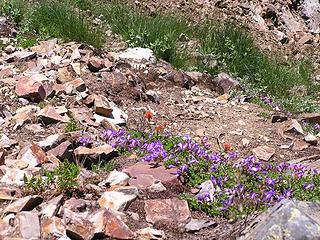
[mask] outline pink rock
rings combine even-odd
[[[232,78],[227,74],[223,73],[220,73],[215,80],[215,81],[217,85],[217,90],[222,94],[228,93],[232,90],[241,88],[240,87],[239,82],[236,80]]]
[[[86,86],[84,81],[80,78],[78,78],[76,79],[71,81],[64,84],[64,88],[66,89],[66,93],[68,94],[72,94],[76,92],[76,91],[81,92],[85,91],[86,90]]]
[[[176,198],[170,199],[160,199],[146,200],[145,203],[146,218],[147,222],[153,223],[160,222],[165,222],[169,224],[179,225],[184,224],[190,219],[191,215],[188,204],[185,200],[181,200]]]
[[[69,155],[70,155],[68,151],[69,146],[73,145],[72,144],[71,142],[67,141],[64,142],[60,144],[56,147],[48,151],[47,154],[48,156],[52,155],[56,157],[61,160],[67,159]]]
[[[35,82],[30,79],[31,78],[25,77],[23,77],[19,79],[16,85],[16,90],[15,88],[16,93],[18,96],[19,97],[25,98],[32,101],[39,102],[44,100],[46,96],[46,92],[43,85],[39,82]]]
[[[129,181],[129,185],[135,186],[139,188],[140,189],[146,189],[157,182],[157,180],[151,175],[145,174],[141,174],[135,177],[136,178],[131,178]]]
[[[267,161],[275,154],[275,150],[274,149],[267,146],[259,146],[259,147],[252,149],[253,154],[259,159],[262,160]]]
[[[171,183],[180,184],[180,182],[177,178],[176,170],[174,169],[166,169],[162,166],[157,167],[153,167],[149,164],[144,162],[139,162],[134,165],[123,170],[123,172],[129,174],[132,178],[136,178],[138,182],[139,180],[139,175],[149,175],[152,176],[155,180],[160,181],[165,184],[166,183]],[[142,177],[143,180],[143,176]]]
[[[66,123],[71,119],[67,116],[64,116],[60,115],[54,107],[50,106],[47,106],[41,110],[38,115],[41,119],[43,122],[47,124],[61,122]]]
[[[36,212],[32,212],[22,211],[24,212],[19,212],[16,217],[18,219],[19,225],[19,229],[21,237],[27,239],[40,239],[40,223],[38,214]]]
[[[36,195],[32,196],[28,196],[21,198],[10,204],[5,208],[3,212],[6,213],[17,213],[23,211],[30,211],[40,204],[41,203],[43,199],[39,196]]]
[[[108,101],[105,97],[101,96],[96,96],[95,98],[94,105],[94,109],[95,113],[99,114],[103,116],[110,117],[112,113],[113,110],[112,107],[111,108]]]

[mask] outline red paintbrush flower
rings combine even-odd
[[[149,120],[153,118],[153,113],[151,111],[147,111],[144,115],[145,118]]]
[[[225,146],[224,147],[225,151],[227,151],[227,152],[231,150],[231,144],[227,143],[223,145]]]
[[[160,132],[164,131],[165,127],[165,125],[163,124],[159,124],[156,128],[155,130],[158,132]]]

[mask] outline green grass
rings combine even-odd
[[[75,130],[78,130],[77,123],[73,116],[71,116],[69,121],[66,123],[65,128],[65,133],[77,131]]]
[[[143,13],[137,11],[124,4],[113,3],[111,4],[100,4],[92,9],[97,16],[101,16],[104,21],[109,24],[113,32],[120,34],[130,47],[143,47],[150,48],[155,52],[158,57],[171,63],[176,67],[183,67],[185,63],[184,54],[179,52],[177,48],[177,42],[180,35],[189,31],[187,23],[181,19],[171,15],[163,15],[149,16]]]
[[[104,35],[99,29],[95,29],[94,27],[86,17],[74,8],[74,6],[67,1],[46,0],[36,3],[30,3],[25,0],[11,0],[2,5],[2,12],[16,21],[20,28],[20,42],[22,42],[22,46],[28,47],[36,42],[36,40],[41,40],[52,37],[56,37],[61,39],[64,41],[74,41],[88,43],[98,48],[102,48]],[[21,11],[21,6],[23,7]],[[31,41],[27,39],[32,39]]]

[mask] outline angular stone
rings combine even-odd
[[[38,54],[34,52],[24,51],[19,51],[15,52],[7,57],[6,60],[7,62],[11,62],[15,61],[24,62],[28,61],[36,57],[37,55]]]
[[[103,186],[107,185],[112,186],[116,185],[121,186],[126,186],[128,184],[129,180],[130,179],[128,175],[122,172],[116,171],[118,170],[113,170],[108,176],[107,178],[100,183],[99,182],[99,186]]]
[[[125,210],[128,206],[138,195],[138,190],[136,187],[132,186],[122,186],[106,192],[102,195],[98,201],[100,207],[104,208],[108,208],[116,211],[121,210],[119,211]]]
[[[254,220],[252,222],[244,231],[244,235],[239,240],[252,240],[259,239],[263,240],[272,239],[320,239],[320,219],[319,214],[320,208],[320,204],[318,203],[288,200],[286,199],[281,201]]]
[[[302,127],[299,122],[295,119],[293,119],[292,121],[291,119],[291,123],[290,125],[287,129],[286,131],[290,131],[293,130],[298,133],[302,135],[304,135],[304,131]]]
[[[296,138],[293,142],[292,151],[302,151],[308,148],[309,146],[309,144],[304,141],[297,139]]]
[[[38,143],[39,146],[45,149],[52,149],[52,148],[57,146],[63,139],[63,135],[59,134],[54,134],[47,137],[47,138],[43,140]]]
[[[31,196],[27,196],[19,199],[9,205],[5,208],[3,212],[6,213],[17,213],[23,211],[30,211],[39,205],[43,201],[42,197],[35,195]]]
[[[24,181],[23,179],[25,174],[29,179],[31,176],[28,172],[15,168],[11,168],[4,166],[2,167],[4,168],[0,168],[0,175],[1,179],[0,182],[5,184],[8,185],[13,185],[22,186],[24,185]]]
[[[66,83],[71,81],[74,80],[74,76],[73,75],[68,69],[68,67],[64,67],[59,69],[58,70],[58,79],[60,83]]]
[[[94,105],[94,109],[95,113],[99,114],[103,116],[110,117],[112,113],[113,110],[108,101],[105,97],[101,96],[96,96],[95,98]]]
[[[16,218],[18,219],[19,225],[19,231],[22,238],[29,239],[40,239],[40,223],[38,214],[35,212],[31,212],[23,211],[18,213]]]
[[[267,146],[259,146],[259,147],[252,149],[253,154],[258,158],[258,159],[266,161],[270,160],[271,157],[275,154],[275,150],[274,149]]]
[[[157,240],[166,239],[164,231],[159,230],[148,227],[147,228],[141,229],[136,232],[139,240]]]
[[[123,170],[123,172],[127,173],[129,176],[138,180],[139,176],[139,175],[143,174],[144,175],[150,175],[155,179],[162,182],[164,184],[168,183],[181,184],[179,180],[177,178],[177,174],[175,169],[167,169],[160,165],[159,167],[154,167],[151,165],[147,163],[143,162],[138,162],[138,163]]]
[[[47,202],[42,203],[39,207],[41,215],[46,217],[51,218],[57,214],[62,203],[63,195],[60,195],[52,199]]]
[[[95,228],[95,234],[99,234],[99,235],[103,234],[105,237],[109,237],[113,239],[134,239],[135,235],[121,219],[117,216],[111,210],[107,209],[100,209],[95,213],[94,213],[90,220],[93,224]]]
[[[47,153],[48,157],[50,155],[52,155],[56,157],[60,160],[69,159],[67,158],[71,155],[68,150],[68,149],[72,144],[72,143],[68,141],[64,141],[66,142],[63,142],[56,147],[48,151]]]
[[[66,201],[65,202],[63,206],[66,209],[68,209],[72,211],[73,212],[84,212],[86,209],[89,201],[82,199],[71,198]]]
[[[10,186],[6,187],[0,187],[0,200],[2,200],[11,201],[16,200],[22,196],[22,194],[21,190],[16,187]]]
[[[318,144],[318,140],[317,137],[309,133],[305,136],[304,140],[308,143],[315,146]]]
[[[146,200],[145,203],[146,221],[154,224],[158,222],[164,222],[168,224],[178,225],[187,223],[186,222],[190,219],[191,215],[188,204],[185,200],[181,200],[176,198],[170,199],[160,199]]]
[[[45,162],[46,154],[37,144],[33,143],[32,144],[25,146],[19,153],[17,160],[23,161],[27,163],[29,167],[35,167],[40,165]]]
[[[65,222],[61,219],[57,217],[53,216],[54,217],[46,218],[42,219],[41,223],[41,227],[42,239],[54,239],[66,236],[66,226]]]
[[[214,225],[217,225],[217,223],[213,221],[208,220],[204,220],[192,219],[191,220],[185,227],[187,232],[196,232],[201,230],[201,229],[210,227]]]
[[[55,49],[58,42],[58,40],[56,38],[45,41],[41,41],[38,45],[31,47],[31,49],[34,53],[35,52],[48,55],[48,53],[51,53]]]
[[[75,213],[68,209],[64,209],[64,214],[63,219],[66,219],[66,223],[67,227],[66,226],[67,235],[72,239],[77,239],[90,240],[93,238],[94,234],[94,227],[92,223],[88,220],[84,218],[80,215],[76,213]]]
[[[105,154],[103,155],[108,155],[114,152],[114,149],[109,145],[106,144],[104,145],[93,148],[89,148],[81,146],[74,150],[74,154],[77,156],[84,155],[100,155]]]
[[[88,64],[88,68],[93,72],[97,72],[103,68],[104,66],[104,60],[100,58],[96,57],[91,57],[89,60]]]
[[[228,74],[224,73],[220,73],[214,80],[216,83],[218,92],[221,94],[230,93],[231,90],[238,90],[240,89],[240,85],[238,81],[230,77]]]
[[[129,185],[138,187],[140,189],[146,189],[158,182],[159,181],[152,176],[153,175],[145,174],[139,174],[138,176],[130,179],[129,181]]]
[[[160,182],[157,182],[151,185],[147,188],[149,190],[147,191],[154,192],[160,192],[165,191],[167,190],[165,186]]]
[[[33,81],[31,78],[26,77],[22,77],[17,82],[15,91],[18,97],[25,98],[32,101],[39,102],[44,100],[46,96],[46,92],[44,87],[42,83]]]
[[[82,92],[86,91],[86,85],[84,81],[80,78],[78,78],[76,79],[71,81],[64,84],[65,90],[67,95],[68,94],[75,94],[78,90],[78,92]]]
[[[67,116],[62,116],[58,113],[54,107],[50,106],[47,106],[41,110],[38,115],[38,116],[42,119],[40,120],[46,124],[56,123],[59,122],[66,123],[71,119]]]

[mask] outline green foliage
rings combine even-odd
[[[30,18],[30,24],[35,31],[47,34],[52,37],[57,37],[62,39],[66,41],[73,41],[84,42],[92,45],[96,47],[102,47],[102,34],[99,30],[95,30],[91,24],[85,19],[85,17],[75,11],[75,9],[68,2],[52,0],[53,1],[45,0],[38,4],[34,4],[31,11]]]
[[[68,121],[65,127],[65,131],[66,133],[71,132],[73,132],[77,130],[78,129],[77,127],[77,123],[73,116],[71,116],[69,122]]]
[[[25,1],[23,0],[5,0],[1,3],[0,4],[0,12],[4,14],[14,21],[14,22],[18,24],[22,22],[23,18],[23,13],[25,10]]]
[[[29,180],[25,174],[24,177],[24,182],[26,190],[35,192],[36,193],[40,193],[50,189],[50,186],[54,185],[59,191],[63,192],[73,188],[78,185],[77,178],[80,172],[80,168],[75,164],[71,163],[67,160],[66,160],[60,164],[57,169],[51,172],[46,170],[43,175],[38,177],[32,176]]]
[[[102,19],[108,23],[113,31],[121,35],[127,42],[130,47],[144,47],[151,48],[158,57],[170,62],[177,67],[182,67],[181,63],[181,59],[185,57],[183,53],[179,53],[177,47],[177,42],[180,35],[188,31],[187,23],[181,19],[171,15],[161,15],[151,16],[137,11],[124,4],[114,3],[110,4],[101,4],[93,9],[93,10],[97,16],[102,16]]]
[[[92,167],[92,171],[97,172],[95,173],[106,172],[110,172],[118,168],[119,166],[119,165],[116,161],[110,160],[112,161],[106,161],[108,162],[102,161],[101,160],[98,164],[90,166]]]

